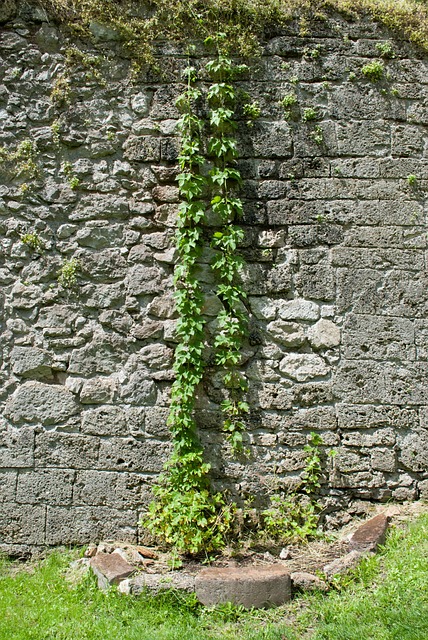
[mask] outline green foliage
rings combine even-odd
[[[80,184],[80,180],[79,179],[73,172],[73,167],[71,163],[72,162],[66,161],[62,164],[62,171],[68,179],[68,183],[71,189],[73,190],[77,189]]]
[[[378,43],[376,44],[376,48],[379,54],[382,58],[391,59],[395,57],[395,53],[392,46],[391,42],[387,41],[386,42]]]
[[[22,243],[26,245],[35,252],[40,254],[44,252],[45,247],[43,242],[39,235],[35,232],[30,232],[22,235],[20,239]]]
[[[176,40],[183,43],[204,39],[207,35],[220,29],[228,35],[224,45],[240,55],[252,55],[260,51],[259,43],[268,32],[294,19],[299,20],[301,35],[309,34],[312,25],[335,10],[352,19],[368,15],[394,32],[428,51],[428,10],[425,0],[328,0],[207,0],[158,0],[149,7],[157,10],[141,12],[141,2],[134,0],[60,0],[38,0],[53,13],[57,19],[64,22],[79,36],[92,36],[91,27],[95,24],[105,25],[116,34],[123,50],[135,60],[137,66],[148,61],[153,61],[153,43],[160,39]]]
[[[410,186],[415,186],[417,182],[417,178],[416,175],[413,174],[409,174],[407,177],[407,181]]]
[[[188,86],[176,103],[182,114],[178,126],[181,136],[181,149],[178,160],[181,171],[177,178],[182,202],[179,207],[176,244],[179,257],[174,277],[176,305],[179,316],[176,332],[178,343],[175,353],[174,370],[177,377],[172,387],[170,412],[168,421],[173,441],[172,456],[154,492],[155,498],[144,521],[145,526],[156,536],[183,553],[207,553],[222,547],[232,522],[234,507],[226,504],[222,495],[211,493],[209,475],[210,465],[204,462],[193,413],[196,390],[204,373],[205,323],[202,313],[204,299],[202,289],[196,277],[197,261],[205,244],[204,231],[205,212],[209,206],[222,223],[213,234],[211,245],[217,251],[212,265],[218,278],[217,295],[224,307],[218,316],[218,330],[213,342],[215,364],[224,370],[223,381],[229,397],[221,404],[225,417],[223,428],[234,452],[242,452],[242,433],[245,428],[243,417],[248,411],[248,406],[241,397],[247,386],[245,380],[238,370],[242,340],[246,330],[246,319],[242,309],[244,293],[235,281],[242,262],[237,254],[237,248],[243,237],[243,231],[233,223],[242,216],[242,204],[235,192],[242,179],[235,165],[237,154],[234,132],[237,126],[234,118],[235,98],[234,78],[247,69],[244,65],[235,66],[229,57],[220,51],[225,35],[206,38],[205,44],[216,48],[217,55],[206,64],[205,70],[212,81],[206,92],[208,111],[205,121],[199,117],[197,107],[203,97],[198,85],[198,72],[191,64],[182,72]],[[256,106],[252,105],[251,114],[256,115]],[[211,168],[205,169],[207,155]]]
[[[381,82],[384,72],[384,65],[382,61],[378,60],[375,60],[363,66],[361,70],[362,74],[369,80],[374,83]]]
[[[321,479],[323,472],[320,448],[323,444],[322,437],[313,432],[309,437],[309,442],[304,448],[306,455],[305,467],[302,475],[300,484],[293,490],[287,492],[273,494],[270,499],[271,504],[269,508],[261,512],[261,535],[282,543],[289,541],[303,542],[310,538],[318,536],[318,525],[321,506],[315,498],[321,486]]]
[[[247,120],[247,126],[252,127],[254,120],[258,119],[261,114],[261,110],[260,105],[258,101],[254,101],[250,103],[246,103],[243,107],[243,113]]]
[[[69,78],[66,75],[62,74],[55,79],[50,95],[50,98],[53,105],[59,108],[68,106],[71,104],[72,96],[71,83]]]
[[[0,165],[6,173],[16,178],[21,177],[25,177],[31,179],[35,179],[39,176],[40,172],[37,162],[37,156],[38,152],[36,144],[29,138],[20,142],[16,147],[9,150],[4,147],[0,147]]]
[[[319,118],[319,114],[317,109],[312,107],[309,107],[304,109],[302,116],[302,121],[306,122],[313,121],[317,120]]]
[[[310,138],[318,145],[321,146],[324,142],[324,133],[322,129],[319,125],[316,125],[313,130],[309,133]]]
[[[284,98],[279,102],[284,109],[284,118],[287,120],[291,119],[295,115],[295,111],[294,107],[296,107],[298,103],[297,96],[292,92],[285,95]]]
[[[80,268],[80,264],[78,260],[74,258],[72,258],[64,261],[58,273],[58,283],[65,289],[74,289],[77,284],[77,276],[79,272]]]

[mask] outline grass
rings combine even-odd
[[[63,571],[76,552],[66,554],[54,553],[30,571],[25,567],[19,568],[4,559],[0,565],[0,640],[178,640],[195,640],[234,639],[238,636],[243,640],[394,640],[427,640],[428,633],[428,513],[411,524],[406,531],[393,529],[382,553],[364,561],[353,575],[337,579],[334,590],[327,596],[318,595],[297,599],[290,605],[267,611],[244,612],[241,608],[226,605],[215,610],[206,610],[197,603],[193,596],[182,596],[170,591],[160,596],[135,599],[119,594],[114,588],[105,593],[98,591],[92,578],[88,578],[76,587],[64,582]]]

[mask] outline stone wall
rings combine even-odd
[[[178,196],[174,180],[177,148],[175,98],[181,90],[178,77],[187,60],[171,44],[158,46],[159,68],[133,78],[131,62],[118,54],[117,33],[93,23],[94,44],[69,39],[37,6],[7,2],[0,15],[0,124],[2,144],[0,171],[0,382],[0,548],[18,551],[28,546],[86,542],[108,536],[136,538],[138,518],[150,499],[150,487],[169,454],[167,419],[175,318],[171,294],[174,257],[173,239]],[[201,434],[217,486],[262,505],[271,489],[296,480],[304,465],[304,446],[311,431],[318,431],[337,456],[327,459],[324,489],[326,513],[358,505],[361,499],[415,499],[428,490],[428,281],[426,273],[426,228],[428,69],[426,58],[369,21],[349,23],[334,15],[328,23],[321,22],[303,39],[294,25],[272,37],[239,86],[261,105],[262,116],[251,129],[242,119],[239,131],[246,237],[242,252],[248,262],[242,277],[248,294],[250,333],[242,364],[250,383],[249,458],[230,460],[221,431],[219,409],[222,393],[219,373],[209,369],[197,399]],[[200,276],[206,287],[208,331],[218,312],[208,249],[201,259]],[[390,39],[396,57],[385,60],[382,81],[372,83],[360,70],[380,56],[376,45]],[[78,260],[77,287],[60,286],[57,272],[73,258]],[[281,100],[292,92],[299,99],[287,121]],[[310,121],[308,108],[316,108],[318,119]]]

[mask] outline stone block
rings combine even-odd
[[[123,472],[116,472],[93,470],[77,471],[73,492],[73,504],[80,506],[104,506],[115,509],[128,510],[145,508],[150,500],[150,490],[144,477],[138,474]]]
[[[295,322],[287,322],[283,320],[277,320],[268,324],[267,327],[268,337],[272,336],[274,340],[287,347],[300,347],[305,343],[306,339],[305,333],[303,327],[299,324]]]
[[[99,588],[104,589],[113,584],[118,584],[134,572],[135,568],[127,562],[117,553],[108,554],[102,553],[98,553],[95,557],[91,558],[89,563],[92,570],[98,579],[98,584]]]
[[[312,321],[318,319],[320,313],[318,304],[301,298],[296,298],[291,300],[281,300],[278,304],[278,315],[283,320],[303,320]]]
[[[315,299],[325,301],[334,301],[336,292],[335,283],[335,276],[333,268],[328,265],[319,264],[315,266],[309,265],[302,265],[294,278],[296,289],[303,298]]]
[[[15,502],[15,498],[17,479],[17,473],[14,471],[4,470],[0,470],[0,502],[6,502],[11,503]]]
[[[385,542],[389,519],[385,514],[379,514],[363,524],[357,529],[349,540],[349,544],[351,548],[360,551],[366,550],[369,551],[376,551],[379,545],[383,545]]]
[[[428,472],[428,432],[424,429],[418,429],[413,432],[408,434],[403,437],[400,434],[397,438],[397,442],[399,449],[398,460],[405,468],[415,472]]]
[[[308,329],[308,338],[313,348],[318,349],[326,349],[337,347],[341,341],[341,332],[339,327],[329,320],[322,319]]]
[[[157,400],[157,393],[156,386],[152,380],[148,379],[149,374],[147,370],[139,370],[129,376],[127,383],[122,385],[120,389],[120,396],[122,400],[130,404],[133,404],[141,406],[154,405]]]
[[[324,377],[330,373],[330,368],[322,358],[315,354],[289,354],[282,359],[279,366],[281,373],[299,382],[304,382],[314,378]]]
[[[284,158],[292,156],[292,146],[293,142],[291,133],[291,129],[288,123],[279,121],[275,123],[260,123],[254,132],[249,150],[252,155],[257,158]],[[246,155],[244,151],[243,158]]]
[[[390,125],[378,120],[379,121],[371,121],[349,122],[345,124],[337,124],[337,138],[339,155],[350,156],[376,156],[380,157],[389,155],[391,142],[391,129]]]
[[[68,372],[82,376],[93,376],[97,374],[109,375],[117,370],[120,366],[125,347],[125,341],[117,336],[106,333],[96,337],[83,348],[74,350],[71,355]]]
[[[35,381],[29,381],[19,386],[16,390],[7,400],[5,408],[5,414],[12,422],[17,423],[27,422],[34,423],[40,423],[47,426],[57,424],[65,421],[78,413],[79,407],[73,395],[63,387],[59,385],[50,385]]]
[[[0,467],[5,468],[13,468],[32,467],[34,463],[34,442],[35,438],[33,429],[20,427],[19,429],[8,427],[0,430]]]
[[[230,602],[238,606],[242,606],[246,608],[258,608],[275,605],[280,606],[291,599],[291,579],[288,571],[283,565],[273,565],[269,566],[259,566],[236,568],[207,568],[199,572],[196,577],[195,584],[196,596],[206,607]]]
[[[161,284],[161,279],[159,270],[153,267],[149,267],[139,264],[131,268],[128,272],[125,282],[127,293],[134,296],[150,294],[156,294],[160,292]]]
[[[132,542],[136,541],[138,514],[134,511],[123,511],[110,507],[99,506],[95,507],[64,507],[48,506],[46,518],[46,544],[50,545],[69,544],[84,544],[92,542],[97,542],[103,539],[113,539],[126,540]]]
[[[104,406],[99,408],[86,410],[82,412],[82,424],[81,429],[84,434],[99,436],[108,436],[117,435],[124,436],[128,434],[125,410],[118,406]]]
[[[92,436],[83,435],[76,433],[68,433],[49,431],[36,434],[35,453],[35,466],[37,469],[53,467],[59,467],[71,469],[77,469],[92,468],[97,465],[99,443],[99,439]]]
[[[96,377],[98,378],[93,378],[84,382],[80,394],[80,402],[83,404],[103,404],[112,402],[117,388],[117,381],[111,378],[106,378]]]
[[[75,472],[69,470],[63,469],[41,470],[34,471],[21,471],[18,476],[16,494],[16,501],[20,504],[47,504],[64,506],[71,504]]]
[[[140,473],[156,473],[161,471],[164,463],[165,463],[170,449],[168,443],[151,440],[140,441],[133,438],[111,438],[107,440],[103,439],[100,444],[98,467],[106,470],[129,471]]]
[[[369,429],[374,428],[384,430],[389,427],[388,434],[399,427],[402,429],[417,429],[419,422],[417,410],[410,408],[403,408],[386,403],[385,405],[373,405],[365,401],[364,404],[358,404],[338,403],[336,407],[338,419],[338,426],[342,429]]]
[[[38,505],[22,505],[13,503],[3,503],[0,510],[0,536],[2,543],[10,544],[43,545],[45,542],[46,507]]]
[[[12,366],[12,370],[15,375],[40,380],[52,379],[53,375],[51,370],[52,356],[49,352],[35,347],[20,347],[18,346],[13,348],[10,357]]]

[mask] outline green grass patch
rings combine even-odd
[[[4,559],[0,564],[0,640],[7,640],[198,640],[230,639],[255,640],[426,640],[428,636],[428,515],[423,515],[406,530],[392,530],[384,550],[377,556],[365,559],[353,575],[338,579],[331,594],[306,597],[304,613],[297,613],[302,607],[302,600],[298,599],[286,606],[266,611],[247,612],[238,607],[226,605],[215,610],[208,610],[199,605],[193,596],[182,596],[173,591],[156,597],[148,596],[137,598],[122,595],[114,589],[104,592],[98,591],[93,578],[87,578],[79,586],[70,586],[64,579],[63,573],[75,553],[54,553],[30,571],[18,568]]]

